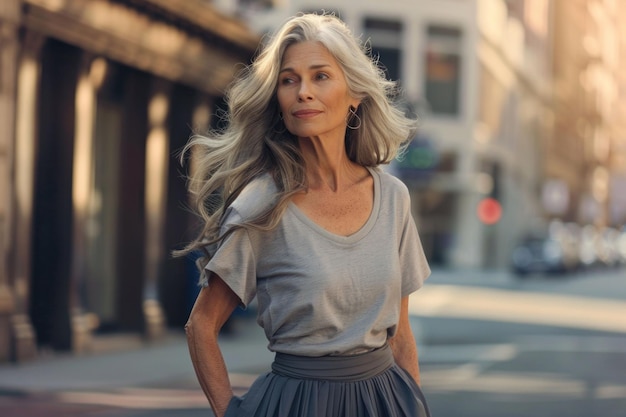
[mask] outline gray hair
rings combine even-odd
[[[225,129],[204,135],[194,135],[185,147],[183,155],[194,147],[194,169],[189,178],[188,185],[194,199],[194,208],[203,220],[203,228],[198,237],[180,253],[187,253],[219,240],[219,222],[224,211],[234,200],[248,183],[263,173],[271,173],[280,192],[276,203],[269,211],[254,219],[250,219],[240,226],[269,230],[277,224],[291,196],[307,187],[304,163],[296,138],[286,130],[281,118],[276,94],[279,72],[285,50],[292,44],[309,41],[320,42],[334,57],[343,71],[350,95],[361,102],[356,112],[361,120],[359,129],[347,129],[345,140],[347,155],[354,162],[363,166],[373,167],[390,162],[404,148],[415,132],[416,121],[406,117],[404,112],[394,104],[397,97],[397,84],[386,79],[384,73],[365,45],[353,35],[345,23],[332,14],[299,14],[286,22],[265,45],[251,65],[243,69],[226,94],[227,112]]]

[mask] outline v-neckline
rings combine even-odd
[[[357,231],[349,235],[342,235],[332,232],[321,226],[304,213],[295,203],[291,202],[288,205],[288,209],[302,222],[314,231],[330,240],[340,243],[347,244],[354,243],[360,240],[368,234],[376,223],[381,203],[380,190],[381,185],[379,173],[374,168],[366,167],[373,179],[374,187],[374,197],[371,211],[367,220]]]

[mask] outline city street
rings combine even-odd
[[[542,417],[566,415],[570,417],[624,417],[626,410],[626,275],[624,270],[598,271],[559,277],[531,277],[520,280],[504,272],[436,271],[423,288],[412,299],[411,307],[413,328],[419,345],[423,387],[434,417]],[[187,417],[212,415],[195,379],[181,332],[169,335],[165,341],[149,346],[123,336],[98,339],[101,353],[79,356],[46,355],[31,364],[0,366],[0,415],[29,417],[44,416],[150,417],[171,416]],[[236,322],[236,332],[221,341],[237,394],[242,393],[256,375],[268,369],[272,356],[266,350],[262,333],[250,319]]]
[[[626,55],[626,0],[261,1],[257,0],[0,0],[0,381],[0,417],[215,417],[192,366],[184,327],[205,277],[205,266],[225,279],[249,309],[237,309],[220,331],[219,342],[234,393],[241,396],[271,368],[274,355],[255,319],[258,311],[272,341],[323,353],[349,345],[371,324],[383,343],[390,325],[388,304],[399,309],[396,271],[424,267],[422,254],[434,270],[428,280],[408,301],[409,320],[418,349],[421,385],[433,417],[626,417]],[[410,340],[404,299],[400,344]],[[415,363],[414,353],[400,348],[396,355]],[[256,273],[260,300],[249,300]],[[330,333],[342,336],[328,344],[319,339]]]
[[[586,416],[625,416],[626,411],[626,273],[622,271],[600,271],[561,277],[534,277],[521,281],[505,274],[438,274],[434,276],[437,285],[430,285],[415,296],[414,310],[421,317],[415,320],[419,340],[425,344],[421,351],[424,374],[424,386],[434,415],[447,417]]]

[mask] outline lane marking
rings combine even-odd
[[[109,406],[130,409],[181,409],[210,408],[207,400],[200,390],[179,390],[123,389],[118,392],[105,392],[73,391],[61,392],[56,395],[56,399],[62,403],[83,404]],[[167,391],[167,395],[163,393]]]

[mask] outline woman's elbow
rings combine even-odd
[[[207,341],[210,339],[216,339],[219,333],[219,329],[216,329],[210,320],[206,320],[206,317],[200,317],[192,312],[187,321],[184,327],[185,332],[188,342],[197,341]]]
[[[184,326],[184,330],[188,341],[192,340],[194,336],[194,326],[195,322],[193,321],[191,315]]]
[[[185,333],[188,341],[192,341],[197,337],[201,337],[205,336],[203,330],[207,330],[207,326],[202,326],[201,323],[202,320],[196,315],[192,313],[189,317],[184,327]]]

